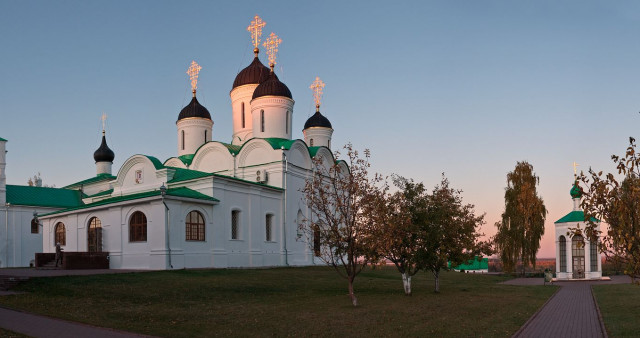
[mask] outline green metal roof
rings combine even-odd
[[[286,150],[290,149],[291,145],[296,141],[292,140],[280,138],[262,138],[271,145],[273,149],[281,149],[283,146]]]
[[[87,179],[68,185],[62,188],[67,188],[78,187],[82,185],[87,185],[93,183],[104,181],[108,181],[116,179],[116,176],[115,176],[108,174],[104,173],[102,174],[98,174],[97,176]]]
[[[14,205],[35,206],[62,208],[76,207],[77,206],[82,205],[82,195],[80,191],[60,188],[53,188],[29,186],[7,185],[6,196],[7,202]]]
[[[235,154],[237,155],[240,151],[242,147],[243,146],[238,145],[234,145],[220,142],[231,152],[229,153]]]
[[[572,211],[554,223],[560,223],[579,222],[584,222],[585,220],[584,212],[582,211]],[[599,220],[593,217],[591,217],[591,221],[594,222],[600,222]]]
[[[3,138],[0,137],[0,141],[5,141],[6,143],[7,140]]]
[[[173,183],[190,180],[205,177],[213,176],[213,174],[211,173],[204,172],[193,170],[181,168],[171,168],[175,170],[173,178],[166,183]]]
[[[183,162],[186,166],[189,166],[192,162],[195,155],[196,154],[186,154],[178,157],[179,160]]]
[[[454,268],[454,269],[459,270],[463,270],[467,271],[474,270],[488,270],[488,258],[484,258],[476,257],[476,258],[469,260],[466,264],[462,264],[455,267]]]
[[[87,198],[100,197],[98,196],[110,195],[113,191],[113,189],[110,189],[85,197]]]
[[[157,158],[152,156],[144,155],[141,154],[141,156],[144,156],[148,158],[153,164],[156,170],[157,169],[163,169],[164,167],[164,165]]]
[[[66,209],[53,212],[42,215],[40,216],[45,216],[67,212],[71,211],[85,209],[105,205],[126,201],[134,200],[148,197],[159,196],[161,191],[157,190],[154,190],[145,192],[109,198],[92,203],[77,206]],[[218,202],[219,200],[188,188],[181,187],[179,188],[171,188],[166,190],[166,195],[170,196],[190,198]]]

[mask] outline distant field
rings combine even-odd
[[[616,285],[595,285],[593,288],[608,334],[612,337],[637,337],[640,333],[640,286],[631,284],[618,284]]]
[[[28,293],[0,298],[0,305],[91,324],[146,334],[170,337],[215,336],[399,336],[468,336],[507,337],[513,334],[546,300],[557,288],[548,286],[514,286],[498,284],[505,277],[456,273],[442,273],[440,294],[433,293],[433,277],[423,272],[413,279],[414,296],[404,296],[399,274],[392,268],[369,270],[357,277],[355,286],[360,306],[353,309],[347,295],[347,283],[332,270],[324,267],[291,268],[232,270],[186,270],[108,275],[47,278],[32,279],[17,289]]]

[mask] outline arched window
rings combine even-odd
[[[31,233],[34,234],[38,234],[39,232],[39,226],[38,219],[35,217],[34,217],[31,222]]]
[[[184,150],[185,148],[185,133],[183,129],[181,132],[181,149]]]
[[[566,272],[567,268],[566,259],[566,239],[564,236],[560,236],[559,241],[559,265],[560,263],[559,270],[561,272]]]
[[[264,110],[261,110],[260,114],[261,126],[261,132],[264,132],[265,130],[264,112]]]
[[[205,241],[205,223],[203,215],[199,212],[194,210],[190,212],[186,217],[185,223],[186,239],[188,241]]]
[[[572,266],[573,278],[584,278],[585,266],[585,244],[583,236],[579,235],[575,235],[572,239]]]
[[[321,253],[321,247],[320,230],[318,226],[313,227],[313,244],[314,254],[316,257],[320,257]]]
[[[288,112],[287,110],[286,115],[285,132],[288,133],[289,133],[289,127],[290,119],[289,110]]]
[[[265,220],[265,229],[266,241],[273,241],[272,235],[273,219],[273,215],[271,214],[267,214]]]
[[[101,221],[97,217],[93,217],[89,220],[88,227],[88,232],[87,236],[88,246],[88,252],[102,252],[102,232]]]
[[[590,244],[590,271],[594,272],[598,271],[598,258],[599,260],[598,253],[598,242],[597,240],[595,241],[591,241]]]
[[[240,228],[239,230],[240,216],[240,211],[238,210],[233,210],[231,213],[231,239],[235,240],[239,239],[239,234]]]
[[[245,128],[245,105],[243,101],[241,104],[241,127],[244,128]]]
[[[310,142],[310,146],[314,146],[314,141],[311,137]]]
[[[55,238],[54,245],[58,243],[60,243],[60,245],[66,245],[66,229],[64,223],[60,222],[58,222],[55,227]]]
[[[204,141],[206,144],[207,140],[207,130],[204,130]]]
[[[129,223],[129,242],[143,242],[147,241],[147,219],[144,213],[139,211],[135,211],[131,217]]]

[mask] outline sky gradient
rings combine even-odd
[[[100,144],[101,114],[107,113],[107,140],[115,153],[114,174],[129,156],[142,153],[164,160],[177,154],[176,118],[191,97],[187,68],[193,59],[201,65],[197,99],[211,112],[214,122],[213,139],[230,143],[232,129],[229,93],[236,74],[250,63],[253,55],[247,26],[256,13],[266,21],[263,38],[273,31],[283,39],[275,71],[292,92],[295,103],[293,119],[294,138],[302,138],[302,124],[315,112],[310,86],[317,75],[326,83],[322,112],[334,126],[333,149],[351,141],[357,149],[371,149],[373,170],[387,175],[393,173],[435,186],[444,172],[455,188],[462,189],[465,202],[475,204],[477,213],[486,213],[485,233],[491,235],[504,207],[505,176],[520,161],[529,161],[540,178],[539,192],[549,211],[540,257],[555,257],[553,223],[571,210],[572,161],[580,164],[579,169],[615,170],[609,156],[624,153],[629,136],[638,136],[640,79],[640,3],[628,1],[410,1],[402,2],[378,1],[268,2],[262,1],[213,2],[209,1],[28,1],[0,1],[0,137],[8,139],[7,183],[25,185],[29,177],[40,172],[45,184],[62,186],[96,175],[92,154]]]

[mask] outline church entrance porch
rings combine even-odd
[[[573,263],[572,266],[573,275],[573,279],[585,279],[585,247],[584,238],[580,235],[575,235],[572,240],[572,259]]]

